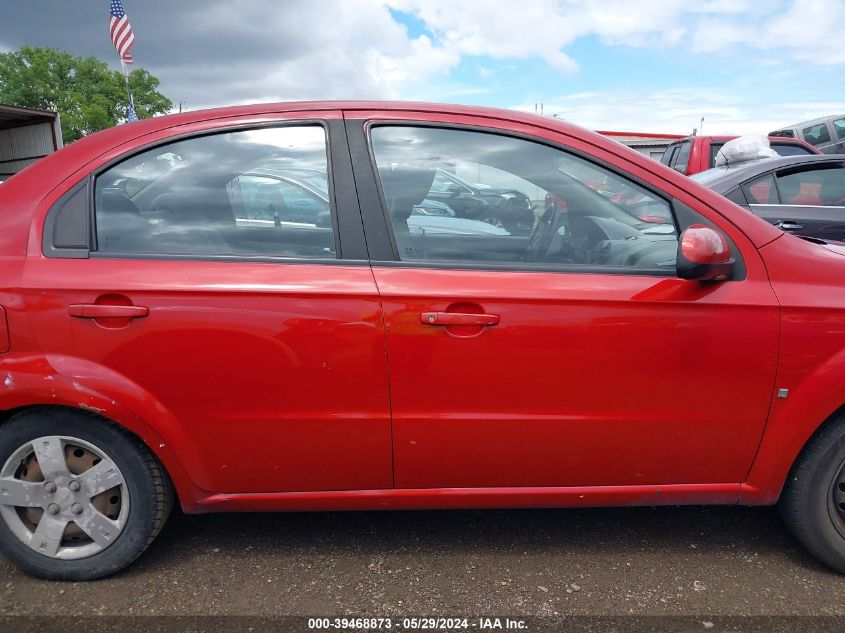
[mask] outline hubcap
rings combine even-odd
[[[113,543],[125,526],[129,513],[129,496],[124,477],[115,463],[99,448],[79,438],[60,436],[46,436],[26,443],[13,452],[0,471],[0,517],[18,539],[33,550],[49,557],[68,560],[84,558],[98,553]]]
[[[834,525],[845,539],[845,461],[841,467],[831,486],[831,494],[829,497],[831,504],[830,510]]]

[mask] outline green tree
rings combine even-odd
[[[93,132],[113,126],[126,120],[128,103],[124,77],[120,71],[111,70],[106,63],[94,57],[78,57],[58,49],[24,46],[15,52],[0,53],[0,103],[40,109],[54,110],[60,113],[64,142],[71,142]],[[143,118],[168,112],[172,107],[172,101],[158,91],[159,80],[142,68],[130,71],[129,78],[138,117]]]

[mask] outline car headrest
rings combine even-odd
[[[400,220],[406,220],[410,217],[414,206],[422,202],[428,194],[431,188],[435,174],[434,168],[418,168],[390,166],[379,171],[386,201],[393,217]]]
[[[98,204],[99,209],[107,214],[112,215],[122,214],[125,215],[140,216],[140,211],[136,204],[122,191],[114,189],[104,189],[100,194]]]
[[[159,195],[152,203],[152,211],[167,215],[171,221],[196,223],[204,221],[219,224],[234,224],[230,205],[213,191],[209,192],[200,191],[195,193],[181,192],[170,192]]]

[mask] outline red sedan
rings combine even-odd
[[[8,180],[0,192],[0,551],[29,573],[54,579],[90,579],[116,572],[139,556],[160,530],[174,502],[187,511],[536,507],[654,504],[776,504],[800,541],[828,565],[845,572],[845,260],[841,248],[788,235],[691,180],[615,142],[552,118],[475,107],[355,102],[277,104],[194,112],[131,123],[84,138]],[[529,236],[446,213],[430,222],[413,213],[442,171],[482,188],[516,191],[531,201],[537,220]],[[613,180],[613,197],[588,185]]]

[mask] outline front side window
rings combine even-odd
[[[845,140],[845,118],[841,118],[833,121],[833,125],[836,132],[837,138],[840,140]]]
[[[678,236],[670,205],[666,200],[620,175],[570,153],[535,142],[489,133],[428,127],[374,126],[370,136],[383,194],[401,261],[463,262],[473,264],[504,263],[674,270]],[[450,191],[450,197],[436,198],[449,206],[451,214],[435,217],[416,215],[412,210],[423,201],[438,197],[434,187],[440,174],[464,184],[466,192]]]
[[[831,141],[831,138],[826,123],[820,123],[804,129],[802,133],[806,141],[815,146]]]
[[[335,241],[330,214],[326,137],[323,127],[312,125],[233,131],[182,140],[142,152],[108,169],[95,179],[96,252],[105,255],[269,257],[316,258],[335,257]]]
[[[845,206],[845,168],[838,166],[826,167],[820,167],[779,173],[777,181],[783,204],[826,206]]]

